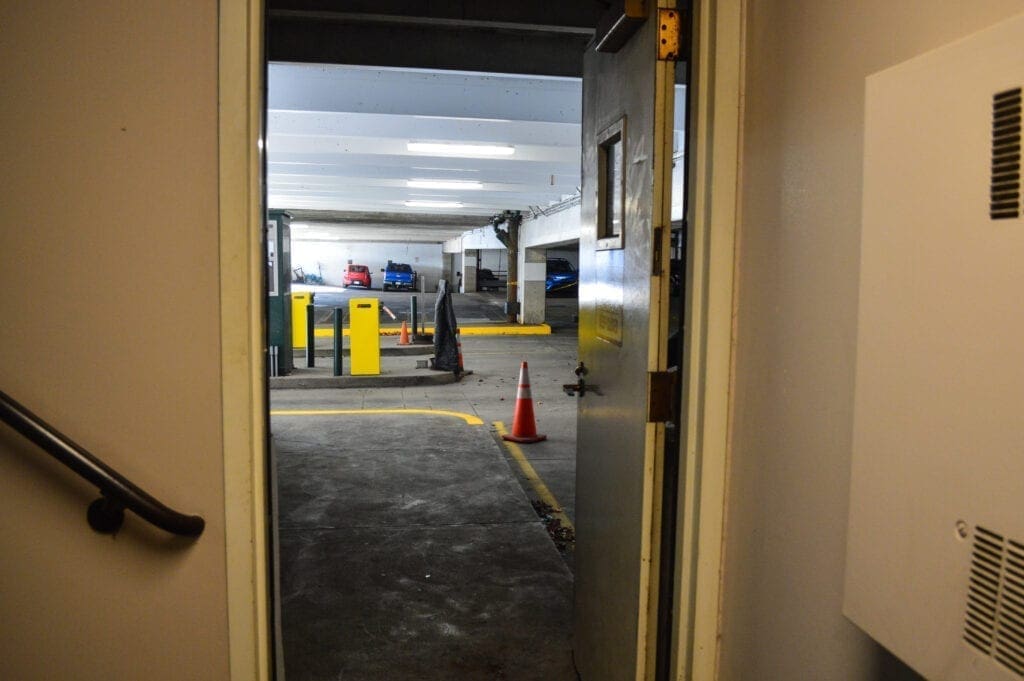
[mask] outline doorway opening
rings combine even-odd
[[[327,330],[330,308],[346,308],[355,299],[377,299],[384,323],[433,324],[438,282],[454,291],[460,326],[489,324],[512,314],[524,325],[559,319],[552,335],[513,338],[461,337],[467,369],[475,372],[454,384],[345,389],[327,386],[301,391],[275,386],[270,403],[280,488],[285,668],[292,678],[330,678],[339,672],[419,679],[436,657],[423,642],[434,636],[452,675],[507,675],[512,663],[494,650],[514,650],[509,631],[527,631],[516,641],[539,654],[538,667],[575,677],[571,640],[571,575],[547,543],[544,563],[529,572],[523,533],[537,534],[538,514],[550,534],[549,510],[563,511],[570,523],[575,512],[576,394],[562,387],[583,383],[577,355],[576,327],[580,318],[579,271],[587,269],[577,238],[523,239],[514,283],[487,219],[500,211],[519,210],[526,226],[553,225],[555,207],[575,209],[576,234],[580,224],[579,131],[574,151],[558,150],[556,161],[576,169],[545,172],[548,188],[524,201],[487,184],[527,184],[526,174],[499,181],[474,179],[498,172],[496,161],[469,168],[445,147],[470,146],[522,150],[558,140],[560,121],[530,120],[529,143],[493,139],[494,123],[509,122],[510,102],[492,118],[463,114],[447,131],[430,128],[455,101],[444,96],[447,78],[460,78],[463,91],[481,74],[463,71],[419,71],[409,68],[345,67],[361,82],[346,91],[330,83],[335,66],[272,62],[269,98],[268,189],[270,207],[288,214],[291,285],[314,296],[314,341],[306,347],[318,369],[317,334]],[[494,435],[514,427],[519,410],[520,361],[528,358],[536,429],[549,436],[544,455],[527,454],[527,468]],[[273,86],[275,68],[299,71],[314,87],[285,90],[297,103],[281,107]],[[406,82],[400,90],[427,107],[416,114],[400,109],[399,97],[375,94],[375,86],[388,79]],[[407,265],[414,275],[408,291],[396,292],[384,279],[392,263]],[[470,212],[463,223],[451,219],[482,196],[489,190],[504,192],[501,204]],[[532,79],[548,87],[568,79],[488,73],[488,80]],[[364,108],[338,112],[322,105],[333,96]],[[548,294],[547,281],[576,272],[577,280]],[[531,483],[538,477],[558,504],[546,504]],[[421,164],[406,169],[397,158],[408,152],[420,153]],[[497,562],[455,561],[478,549]],[[478,601],[463,601],[457,587],[474,584]],[[370,281],[345,281],[348,272],[364,266]],[[402,131],[402,116],[415,117],[422,128]],[[409,655],[380,654],[381,645],[408,649]],[[490,480],[490,495],[463,484]],[[490,631],[491,651],[481,649],[479,631]],[[336,161],[338,152],[355,157],[354,169]],[[512,282],[521,292],[513,301],[503,295]],[[516,611],[533,614],[517,626]],[[489,99],[477,91],[474,106]],[[284,552],[297,558],[292,571]],[[275,121],[289,131],[275,135]],[[421,317],[413,316],[413,294]],[[542,165],[542,153],[530,163]]]

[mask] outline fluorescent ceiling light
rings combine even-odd
[[[466,155],[471,156],[479,155],[500,156],[511,155],[515,153],[515,147],[506,145],[482,145],[451,143],[408,142],[407,147],[408,151],[431,153],[460,156]]]
[[[290,223],[290,228],[293,229],[306,229],[310,226],[309,225],[305,223],[296,222],[292,222],[294,223]]]
[[[463,203],[455,201],[440,201],[418,200],[405,200],[404,205],[408,207],[435,208],[459,208],[463,207]]]
[[[448,180],[433,180],[415,179],[407,181],[407,186],[411,188],[434,189],[469,190],[479,190],[483,188],[483,184],[478,181]]]

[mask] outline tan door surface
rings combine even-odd
[[[649,17],[617,53],[600,53],[591,48],[584,57],[582,232],[580,242],[579,356],[586,369],[585,382],[598,390],[579,397],[577,475],[577,536],[574,652],[583,681],[651,678],[654,672],[655,612],[657,588],[659,493],[663,425],[648,422],[648,373],[665,369],[667,325],[667,262],[670,201],[673,62],[657,61],[658,3],[649,3]]]

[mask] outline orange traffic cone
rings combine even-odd
[[[408,329],[407,322],[403,320],[400,333],[399,345],[409,345],[410,341]]]
[[[507,433],[501,437],[505,440],[520,443],[533,443],[546,440],[546,435],[537,434],[535,423],[531,390],[530,386],[527,361],[522,361],[511,435]]]

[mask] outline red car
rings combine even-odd
[[[359,285],[369,289],[371,286],[371,276],[369,268],[365,265],[357,265],[351,264],[346,266],[343,276],[342,285],[345,287],[352,285]]]

